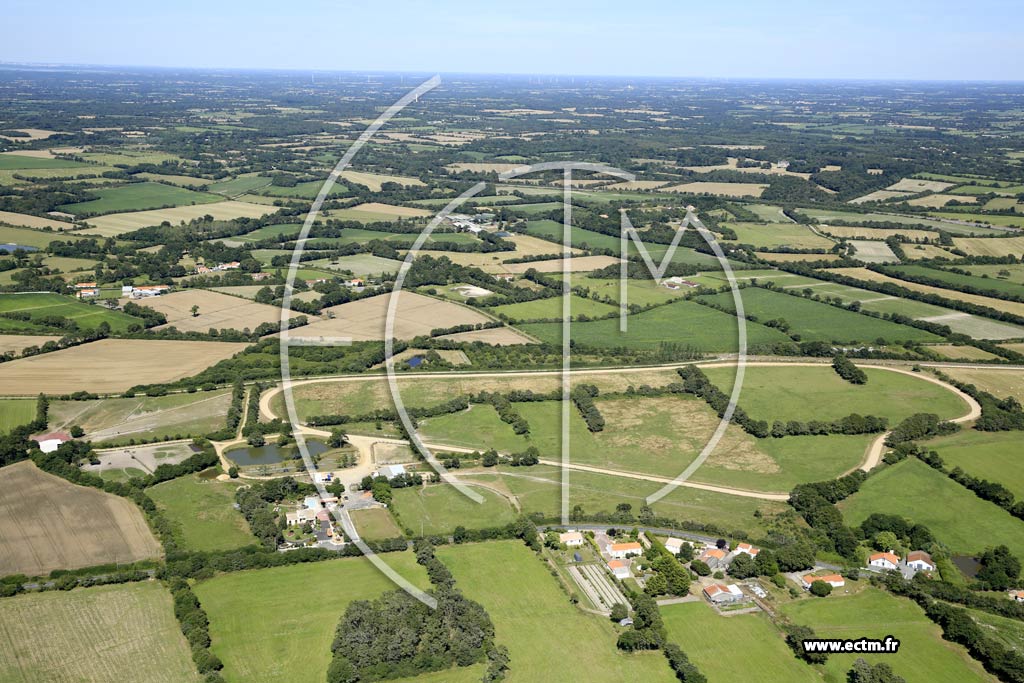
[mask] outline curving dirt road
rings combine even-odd
[[[886,365],[858,364],[858,367],[901,373],[941,386],[961,398],[969,409],[965,414],[949,421],[963,423],[977,419],[981,413],[981,407],[973,398],[955,387],[929,375]],[[678,484],[681,486],[731,495],[775,501],[786,501],[789,493],[755,491],[686,480]],[[674,483],[672,478],[571,463],[564,466],[569,469],[660,483]],[[372,468],[372,442],[396,443],[409,443],[401,439],[386,437],[364,437],[352,435],[349,440],[359,449],[361,455],[359,469]],[[471,377],[489,378],[513,375],[518,376],[527,375],[548,376],[561,374],[560,370],[523,372],[438,373],[406,376],[419,379],[442,377]],[[878,436],[867,449],[862,463],[844,474],[860,469],[868,472],[879,464],[885,451],[884,442],[890,431]],[[586,369],[573,370],[573,374],[605,374],[637,372],[682,367],[693,362],[631,368]],[[798,361],[747,361],[747,367],[797,366],[802,367],[826,367],[828,362]],[[343,377],[302,380],[292,383],[292,387],[304,384],[330,382],[380,381],[382,376],[347,376]],[[274,419],[275,415],[271,408],[271,401],[284,387],[277,386],[264,393],[260,400],[260,412],[269,419]],[[437,443],[424,443],[430,450],[469,453],[480,450]],[[735,360],[696,362],[702,367],[729,367],[737,364]],[[303,432],[314,436],[329,436],[329,432],[303,426]],[[539,463],[554,466],[563,466],[559,461],[541,459]]]

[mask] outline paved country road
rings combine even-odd
[[[859,367],[901,373],[938,385],[955,394],[966,404],[967,412],[951,421],[962,424],[976,419],[981,415],[981,407],[973,398],[950,384],[929,375],[887,365],[857,363]],[[775,501],[788,500],[788,492],[766,492],[702,483],[687,480],[677,483],[681,486],[731,495]],[[713,360],[639,367],[572,370],[572,374],[614,374],[678,368],[690,364],[698,364],[702,367],[726,367],[736,365],[736,360]],[[477,373],[451,372],[414,375],[403,375],[403,379],[429,379],[441,377],[476,378],[489,378],[511,376],[544,376],[561,375],[561,370],[528,372],[481,372]],[[673,483],[673,478],[571,463],[564,466],[569,469],[660,483]],[[386,437],[360,437],[353,434],[354,443],[361,452],[361,468],[372,462],[370,447],[375,442],[408,444],[405,440]],[[857,468],[868,471],[877,466],[885,452],[884,442],[890,431],[878,436],[866,450],[864,460]],[[758,360],[746,362],[748,367],[766,367],[789,366],[821,367],[827,365],[828,360],[817,361]],[[353,376],[300,380],[292,383],[292,387],[305,384],[371,381],[380,381],[383,376]],[[278,385],[263,394],[260,400],[260,413],[269,419],[275,419],[271,400],[284,389]],[[458,447],[441,443],[424,443],[430,450],[467,453],[485,449],[484,444],[479,448]],[[303,426],[303,432],[314,436],[329,436],[329,432]],[[540,464],[562,467],[561,462],[541,458]]]

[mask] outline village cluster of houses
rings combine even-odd
[[[934,571],[936,566],[930,555],[924,551],[911,551],[903,558],[891,551],[874,553],[868,557],[868,567],[873,569],[891,571],[899,570],[910,577],[920,571]]]
[[[221,263],[211,267],[204,265],[198,265],[195,272],[198,274],[207,274],[215,272],[221,272],[240,268],[240,263],[234,260],[233,262]]]
[[[169,289],[169,285],[159,284],[157,285],[134,286],[128,285],[122,286],[121,291],[121,296],[136,299],[146,298],[166,293]],[[100,297],[100,290],[96,282],[83,282],[74,284],[76,297],[80,299],[91,299]]]

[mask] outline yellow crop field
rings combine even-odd
[[[252,330],[264,323],[275,323],[280,321],[281,309],[274,306],[258,303],[234,296],[209,290],[195,289],[188,289],[146,299],[140,305],[165,313],[168,323],[160,327],[175,327],[182,331],[206,331],[212,328],[217,329]],[[191,313],[192,306],[198,306],[197,316]]]
[[[692,182],[664,188],[664,191],[692,194],[707,194],[720,196],[741,197],[759,197],[769,185],[752,183],[710,182]]]
[[[164,220],[175,226],[182,222],[187,222],[209,214],[216,220],[224,220],[243,217],[254,218],[277,212],[278,207],[229,200],[220,202],[163,209],[111,214],[89,219],[86,222],[90,227],[82,232],[92,235],[97,235],[105,237],[116,236],[145,227],[160,225]]]

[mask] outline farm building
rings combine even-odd
[[[936,567],[931,557],[927,552],[921,551],[913,551],[907,554],[906,561],[907,566],[918,571],[934,571]]]
[[[398,464],[400,465],[385,465],[380,467],[374,474],[375,478],[377,476],[385,477],[389,479],[406,474],[405,466]]]
[[[168,285],[159,284],[161,285],[152,285],[135,287],[131,286],[122,286],[122,296],[130,296],[134,299],[138,299],[156,296],[166,293],[169,289]]]
[[[85,299],[94,298],[98,297],[100,293],[100,289],[92,289],[84,288],[76,290],[76,297],[80,299]]]
[[[887,570],[894,570],[898,568],[900,562],[900,558],[892,552],[881,552],[872,554],[869,558],[869,566]]]
[[[51,453],[56,451],[63,443],[71,440],[70,434],[62,432],[54,432],[30,437],[32,441],[36,441],[39,445],[40,450],[44,453]]]
[[[665,287],[672,290],[677,290],[684,287],[687,288],[695,288],[699,286],[697,283],[682,278],[677,276],[673,276],[665,279],[660,283]]]
[[[1013,600],[1020,603],[1024,603],[1024,590],[1015,590],[1009,592],[1009,597]]]
[[[616,578],[621,580],[631,577],[631,572],[629,566],[629,564],[622,560],[615,559],[608,562],[608,568]]]
[[[702,552],[698,559],[706,563],[711,569],[724,568],[726,565],[726,552],[717,548],[708,548]]]
[[[665,543],[665,548],[670,552],[674,554],[678,555],[682,547],[685,542],[681,539],[672,537],[668,539]]]
[[[629,542],[625,543],[612,543],[607,546],[607,553],[613,558],[620,559],[624,559],[628,557],[642,554],[643,548],[640,543],[634,542]]]
[[[820,575],[806,574],[801,580],[804,589],[809,590],[812,584],[816,581],[822,581],[829,584],[834,588],[840,588],[845,586],[845,579],[841,576],[837,574],[830,574]]]
[[[743,594],[740,588],[734,584],[725,585],[721,584],[711,584],[703,589],[704,596],[711,602],[715,604],[726,604],[736,602],[743,599]]]
[[[574,531],[568,532],[559,534],[559,539],[560,543],[564,544],[568,547],[582,547],[584,540],[582,533]]]
[[[743,553],[755,558],[760,551],[760,549],[753,546],[747,543],[739,543],[734,551],[736,554]]]

